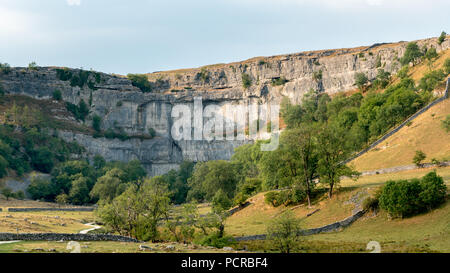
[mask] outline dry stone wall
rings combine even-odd
[[[439,103],[449,98],[449,92],[450,78],[448,78],[447,81],[446,85],[446,89],[443,96],[435,100],[424,107],[415,113],[399,125],[390,131],[366,148],[350,158],[343,162],[345,164],[363,155],[369,151],[374,148],[388,138],[396,133],[405,126],[406,126],[412,121],[429,109]]]
[[[107,241],[130,242],[139,242],[138,240],[128,237],[115,235],[103,234],[74,234],[52,233],[0,233],[0,241]]]
[[[8,212],[29,212],[48,211],[58,211],[77,212],[90,212],[95,210],[95,208],[93,207],[80,207],[78,208],[8,208]]]
[[[300,234],[298,235],[305,236],[312,235],[327,232],[335,232],[340,230],[343,228],[347,227],[360,218],[365,214],[365,210],[360,210],[351,216],[341,221],[336,222],[332,224],[326,225],[318,228],[302,230]],[[261,235],[257,235],[238,237],[233,238],[237,241],[245,241],[260,240],[264,240],[267,238],[267,234],[259,234]]]

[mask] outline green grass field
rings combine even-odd
[[[236,251],[226,251],[222,249],[209,248],[192,244],[166,243],[145,243],[144,245],[153,248],[150,250],[141,251],[139,247],[142,243],[109,242],[108,242],[79,242],[81,249],[81,253],[228,253]],[[0,244],[0,253],[46,253],[50,252],[57,253],[70,253],[74,249],[67,249],[68,242],[44,242],[40,241],[36,242],[24,242],[20,242],[5,244]],[[167,246],[173,246],[175,249],[168,249]]]
[[[93,222],[95,218],[93,212],[72,212],[50,211],[44,211],[40,212],[0,212],[0,232],[13,233],[19,232],[20,233],[77,233],[88,228],[83,223]]]
[[[368,252],[365,247],[369,241],[378,241],[385,252],[450,252],[450,199],[445,204],[431,212],[404,219],[389,219],[387,214],[381,211],[376,214],[368,213],[350,226],[338,232],[320,234],[303,237],[297,252]],[[302,220],[303,228],[318,227],[344,219],[352,214],[353,205],[346,202],[353,195],[364,190],[372,194],[388,180],[419,178],[434,169],[430,168],[414,170],[390,174],[386,174],[361,177],[358,181],[344,180],[332,200],[327,199],[326,195],[318,198],[313,203],[313,208],[309,209],[304,206],[296,207],[282,207],[274,208],[264,203],[263,192],[250,199],[253,204],[227,219],[226,232],[235,236],[262,234],[266,233],[266,223],[284,211],[290,209]],[[270,243],[266,241],[251,241],[249,242],[240,242],[239,247],[245,246],[254,251],[272,251]],[[450,167],[436,169],[437,173],[444,177],[446,184],[450,187]],[[309,217],[306,214],[320,207],[320,211]]]

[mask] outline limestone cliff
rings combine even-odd
[[[400,67],[398,59],[403,55],[407,42],[391,44],[382,44],[366,47],[308,52],[270,57],[260,57],[237,63],[213,65],[201,68],[162,72],[148,74],[152,92],[144,93],[132,84],[126,77],[101,73],[89,74],[90,85],[76,86],[58,76],[58,67],[42,67],[35,70],[24,68],[12,68],[9,74],[0,74],[0,81],[5,92],[9,94],[30,96],[40,100],[50,100],[55,90],[60,90],[64,101],[76,104],[82,99],[90,104],[90,115],[85,124],[90,124],[93,115],[99,115],[102,120],[102,129],[119,128],[133,138],[123,141],[117,139],[95,138],[91,135],[70,131],[61,131],[59,135],[68,140],[75,140],[87,148],[89,157],[99,153],[108,160],[128,161],[134,159],[142,161],[152,175],[162,174],[175,167],[183,160],[201,161],[231,158],[234,148],[248,141],[175,141],[171,135],[172,119],[171,114],[173,106],[184,103],[192,108],[194,97],[203,97],[203,107],[213,102],[221,107],[242,102],[279,102],[282,97],[289,97],[293,103],[299,103],[305,92],[314,89],[331,94],[354,89],[354,74],[363,71],[370,79],[374,79],[379,68],[395,73]],[[418,41],[419,46],[435,47],[439,52],[450,47],[450,40],[446,40],[440,46],[435,38]],[[157,133],[153,139],[136,137],[148,134],[150,127]],[[251,83],[244,89],[243,80],[244,73]],[[81,70],[69,69],[70,73],[76,75]],[[278,80],[279,84],[272,84]]]

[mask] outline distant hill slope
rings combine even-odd
[[[450,134],[446,132],[441,126],[441,122],[446,116],[450,114],[450,98],[430,108],[419,116],[408,126],[404,127],[398,132],[376,146],[368,152],[356,158],[348,163],[354,165],[358,171],[368,171],[413,164],[412,160],[417,150],[421,150],[426,153],[427,157],[426,162],[430,162],[434,158],[442,161],[446,161],[450,160]],[[442,69],[446,59],[450,58],[450,50],[443,50],[433,62],[425,61],[409,69],[409,75],[417,84],[425,74],[432,70]],[[443,96],[445,89],[445,82],[438,85],[434,91],[435,95],[439,96]],[[396,76],[393,82],[394,84],[400,81]]]
[[[359,171],[373,170],[412,164],[412,160],[417,150],[423,151],[427,156],[426,162],[430,162],[433,157],[441,161],[446,160],[450,160],[450,134],[445,131],[441,126],[441,122],[448,115],[450,115],[450,98],[429,109],[424,113],[415,119],[410,126],[404,126],[401,130],[378,145],[367,153],[356,159],[350,162]]]

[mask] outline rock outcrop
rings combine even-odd
[[[67,140],[74,140],[86,147],[89,156],[100,154],[107,160],[127,161],[138,158],[147,168],[151,175],[158,175],[177,167],[183,160],[200,161],[230,158],[235,147],[251,141],[249,139],[232,141],[218,140],[174,140],[171,130],[174,120],[171,115],[173,107],[184,104],[193,109],[194,97],[202,97],[204,107],[211,104],[216,104],[221,108],[240,103],[279,103],[283,97],[289,97],[293,103],[299,103],[303,95],[311,89],[331,94],[354,89],[354,74],[363,71],[370,79],[374,79],[379,68],[394,73],[401,67],[397,59],[403,55],[407,42],[394,43],[347,49],[327,50],[253,59],[238,63],[213,65],[202,68],[150,73],[148,76],[152,92],[144,93],[126,77],[94,72],[88,74],[88,83],[81,87],[67,80],[62,80],[56,67],[41,67],[36,69],[20,68],[12,68],[10,73],[4,74],[0,73],[0,82],[6,94],[30,96],[40,100],[52,99],[53,91],[60,90],[64,101],[76,104],[82,99],[90,105],[90,114],[86,122],[88,126],[95,114],[101,117],[103,130],[112,129],[120,129],[132,138],[124,141],[117,139],[95,138],[91,135],[73,131],[60,131],[59,135]],[[436,38],[417,41],[420,46],[435,47],[438,52],[448,48],[450,44],[448,39],[439,45]],[[79,75],[80,69],[66,69],[73,75]],[[155,137],[141,137],[149,135],[150,130],[155,133]],[[247,83],[244,89],[243,78],[247,78]]]

